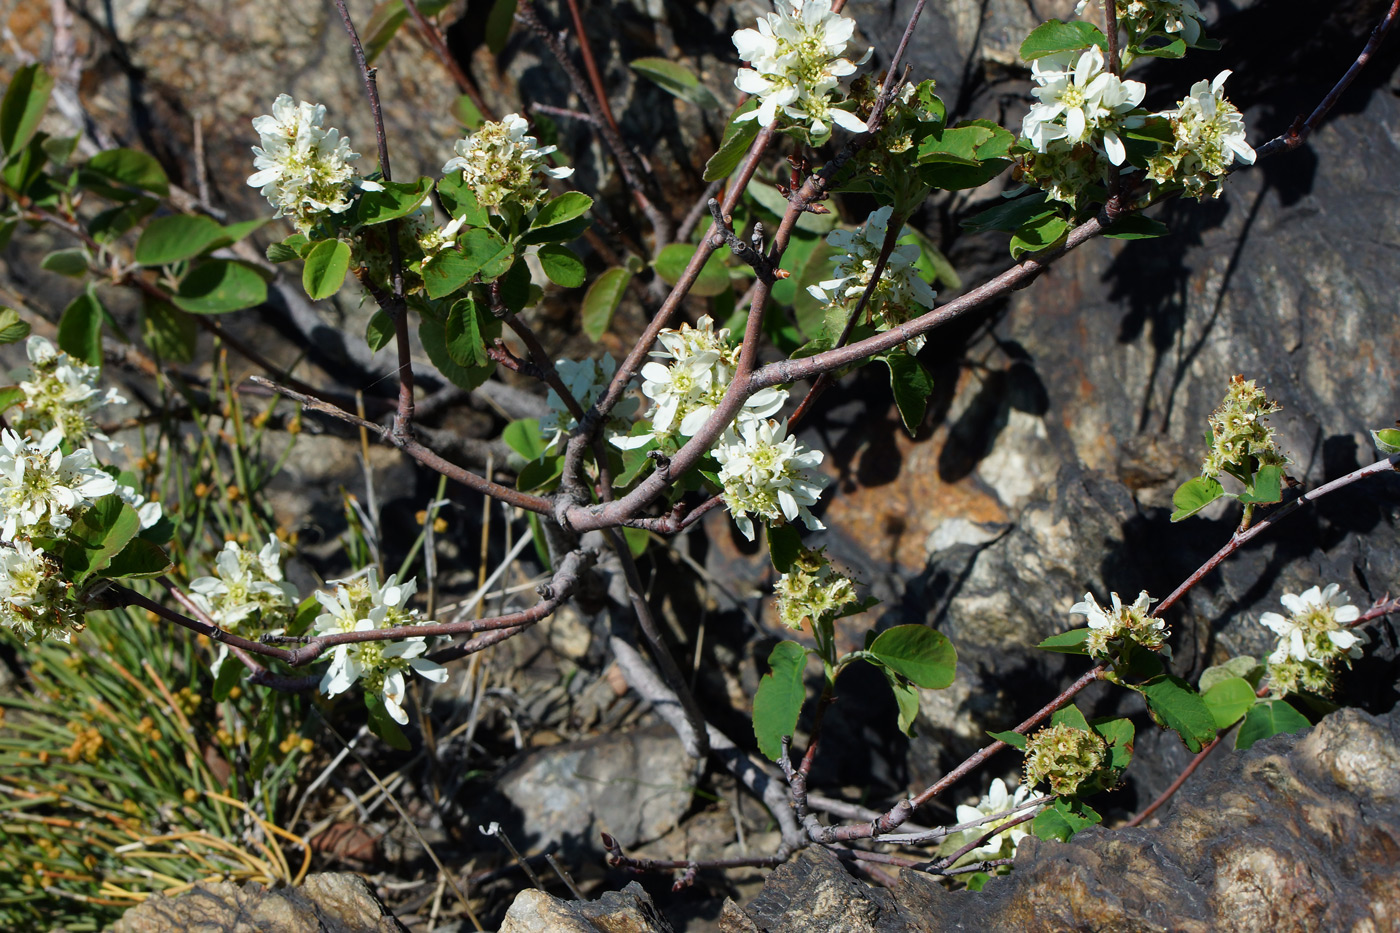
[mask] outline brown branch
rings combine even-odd
[[[620,133],[619,127],[611,108],[606,89],[597,66],[584,26],[577,0],[566,0],[572,18],[576,37],[584,63],[590,85],[597,100],[603,116],[614,133]]]
[[[495,120],[494,114],[485,101],[478,86],[460,66],[448,48],[440,30],[423,16],[415,0],[403,0],[405,6],[417,25],[421,36],[448,72],[460,90],[470,98],[473,104],[486,120]]]
[[[1149,805],[1124,825],[1136,828],[1171,798],[1194,772],[1220,744],[1224,735],[1219,735],[1203,748],[1169,786]]]

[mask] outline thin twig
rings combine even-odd
[[[1134,827],[1138,826],[1169,800],[1180,788],[1193,773],[1220,744],[1224,735],[1219,735],[1203,748],[1169,786],[1148,806],[1126,823],[1127,826]]]

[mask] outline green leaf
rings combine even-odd
[[[171,560],[162,548],[150,541],[135,536],[111,560],[109,564],[99,572],[100,576],[107,578],[152,578],[165,573],[173,567]]]
[[[481,206],[473,190],[465,181],[461,171],[455,171],[438,182],[437,188],[439,197],[444,207],[452,217],[462,219],[468,227],[484,227],[489,225],[490,213]]]
[[[644,529],[624,527],[622,531],[630,553],[634,559],[640,558],[645,552],[651,540],[651,533]],[[562,472],[562,457],[560,467]]]
[[[381,309],[373,314],[366,328],[366,341],[372,352],[376,352],[391,342],[395,335],[395,326],[393,321],[387,313]]]
[[[1219,681],[1203,693],[1203,700],[1213,716],[1218,730],[1227,729],[1242,717],[1256,704],[1257,698],[1254,687],[1246,680],[1236,677]]]
[[[26,338],[29,334],[31,329],[29,324],[21,319],[15,310],[7,306],[0,306],[0,345],[15,343]]]
[[[1207,668],[1201,675],[1198,682],[1198,690],[1205,694],[1218,683],[1235,678],[1243,679],[1256,689],[1264,669],[1258,660],[1250,656],[1236,656],[1221,664]]]
[[[476,388],[486,381],[495,369],[493,360],[480,367],[463,367],[453,360],[447,350],[447,341],[444,323],[426,314],[421,317],[419,328],[419,337],[430,360],[445,377],[460,388],[471,390]],[[500,322],[493,318],[483,334],[484,338],[493,340],[500,334]]]
[[[1257,742],[1279,734],[1300,732],[1311,727],[1309,720],[1283,699],[1255,704],[1245,715],[1244,720],[1236,736],[1235,747],[1240,750],[1248,749]]]
[[[592,198],[579,192],[567,192],[543,204],[529,227],[533,231],[556,227],[583,216],[591,207],[593,203]]]
[[[476,270],[457,249],[447,248],[440,251],[423,265],[421,274],[428,297],[435,299],[444,298],[456,292],[470,281]]]
[[[0,251],[3,251],[9,244],[14,232],[18,226],[18,220],[12,217],[0,220]]]
[[[1134,746],[1135,728],[1130,720],[1123,718],[1097,720],[1090,724],[1093,731],[1104,738],[1109,747],[1110,755],[1109,768],[1115,773],[1111,779],[1116,781],[1118,775],[1130,764]]]
[[[1282,498],[1282,491],[1284,470],[1281,465],[1270,464],[1262,466],[1254,476],[1254,480],[1238,498],[1242,503],[1263,504],[1278,503]]]
[[[224,235],[224,230],[218,223],[203,215],[177,214],[157,218],[150,222],[142,232],[134,250],[134,258],[138,263],[148,266],[164,265],[195,257]]]
[[[932,689],[946,688],[953,682],[957,657],[955,648],[946,636],[922,624],[897,625],[880,633],[867,649],[883,664],[921,687]]]
[[[484,116],[467,94],[461,94],[455,98],[450,108],[452,115],[459,123],[470,131],[476,131],[486,122]]]
[[[88,232],[98,243],[109,244],[133,228],[143,219],[153,213],[160,203],[156,198],[140,197],[131,201],[112,207],[97,214],[88,225]]]
[[[175,305],[185,311],[200,314],[218,314],[258,305],[266,301],[267,289],[265,280],[253,269],[240,263],[226,260],[206,260],[186,274],[172,300]]]
[[[69,543],[63,554],[64,573],[76,584],[81,584],[89,577],[105,569],[139,532],[140,520],[135,510],[115,495],[107,495],[98,500],[80,515],[68,531]]]
[[[1180,521],[1195,514],[1224,494],[1223,486],[1212,477],[1194,477],[1181,485],[1172,496],[1175,509],[1171,517],[1172,522]]]
[[[1011,164],[1006,156],[1015,136],[991,121],[964,121],[956,127],[943,129],[931,134],[920,143],[918,158],[920,181],[931,187],[947,190],[959,190],[981,186],[996,177]]]
[[[366,226],[378,225],[407,216],[419,208],[433,189],[433,179],[421,176],[416,182],[381,182],[384,191],[363,191],[355,210],[357,221]]]
[[[266,258],[273,263],[282,263],[302,258],[301,254],[296,246],[284,241],[270,244],[265,251]]]
[[[105,311],[91,285],[73,300],[64,310],[60,319],[57,332],[58,347],[72,357],[93,366],[100,366],[102,361],[101,330]]]
[[[1087,49],[1094,44],[1107,52],[1107,39],[1100,30],[1092,24],[1081,20],[1066,22],[1051,20],[1034,29],[1023,42],[1020,49],[1021,60],[1029,62],[1044,56],[1060,52]]]
[[[193,360],[197,344],[198,326],[193,317],[165,302],[147,296],[143,301],[142,340],[157,358],[173,362],[187,363]]]
[[[386,0],[376,5],[369,18],[364,24],[362,32],[362,43],[367,64],[372,64],[383,51],[408,17],[408,11],[401,0]]]
[[[329,298],[340,290],[348,273],[351,259],[350,245],[339,239],[330,239],[318,242],[306,256],[302,277],[304,290],[311,300],[320,300]]]
[[[1155,238],[1167,235],[1170,231],[1166,225],[1156,220],[1146,217],[1140,213],[1131,213],[1119,219],[1103,231],[1103,236],[1116,239],[1131,240]]]
[[[513,262],[513,248],[493,230],[484,228],[474,228],[466,231],[459,239],[459,245],[467,262],[473,269],[473,274],[478,276],[482,282],[489,282],[508,271]]]
[[[108,179],[164,197],[169,195],[169,183],[165,172],[154,158],[146,153],[130,149],[114,149],[101,152],[88,161],[86,168],[103,176]]]
[[[897,704],[898,714],[897,723],[900,731],[906,735],[912,735],[912,729],[920,708],[919,690],[905,681],[888,668],[881,668],[890,686]]]
[[[890,370],[891,388],[903,423],[912,438],[923,420],[928,397],[934,392],[934,380],[920,361],[901,348],[886,354],[884,360]]]
[[[16,69],[0,103],[0,153],[10,157],[27,145],[34,134],[46,109],[54,83],[53,79],[40,64],[34,63]]]
[[[1028,739],[1025,735],[1012,731],[1003,731],[1001,732],[988,732],[987,734],[994,739],[1005,743],[1020,750],[1024,750]]]
[[[754,732],[761,752],[776,762],[782,755],[782,739],[794,733],[805,697],[803,674],[806,666],[807,652],[800,643],[784,641],[775,646],[769,658],[770,673],[763,676],[753,699]]]
[[[1388,455],[1400,453],[1400,429],[1388,428],[1371,432],[1376,447],[1383,453]]]
[[[919,164],[940,162],[976,166],[980,161],[977,155],[977,147],[993,138],[993,131],[986,127],[978,125],[962,125],[933,132],[921,142],[918,151]]]
[[[236,658],[226,656],[216,676],[212,690],[212,697],[215,703],[222,703],[227,699],[232,688],[239,684],[246,669]]]
[[[1214,739],[1217,731],[1214,717],[1201,696],[1187,683],[1179,678],[1164,673],[1135,688],[1145,697],[1150,712],[1155,720],[1178,733],[1191,753],[1199,752],[1204,744]]]
[[[71,248],[48,253],[41,261],[40,267],[47,271],[73,278],[81,278],[88,272],[88,262],[86,250],[79,248]]]
[[[771,560],[775,569],[781,574],[791,573],[795,562],[803,549],[799,532],[789,524],[768,527],[768,546]]]
[[[526,463],[518,472],[516,488],[521,491],[531,491],[546,487],[551,490],[563,472],[564,456],[549,456]]]
[[[598,342],[611,326],[613,317],[632,278],[632,274],[622,267],[614,267],[605,271],[589,286],[582,303],[582,326],[585,334],[594,342]]]
[[[690,69],[669,59],[656,57],[634,59],[629,65],[632,69],[655,83],[664,90],[678,98],[705,109],[717,109],[721,106],[714,94],[705,87]]]
[[[1077,730],[1087,732],[1091,731],[1089,724],[1083,714],[1076,705],[1071,703],[1055,711],[1052,715],[1050,721],[1050,725],[1067,725]]]
[[[287,634],[294,636],[300,635],[310,630],[316,619],[324,610],[322,606],[315,596],[311,595],[302,600],[297,607],[291,623],[288,627]]]
[[[539,459],[546,450],[546,439],[543,437],[538,419],[528,418],[514,421],[507,425],[502,435],[504,442],[514,451],[527,461]]]
[[[514,18],[517,6],[517,0],[495,0],[487,17],[484,33],[484,38],[488,48],[493,55],[500,55],[504,49]]]
[[[1031,831],[1038,839],[1067,842],[1078,832],[1101,821],[1101,816],[1088,805],[1076,799],[1061,797],[1039,812],[1031,822]]]
[[[1071,224],[1056,213],[1036,218],[1019,228],[1010,243],[1010,252],[1013,260],[1019,260],[1023,254],[1039,252],[1058,244],[1069,232]]]
[[[540,247],[537,255],[543,270],[548,278],[556,284],[566,288],[576,288],[582,285],[586,279],[586,272],[583,261],[579,256],[565,246],[554,244],[547,244]]]
[[[1188,47],[1182,38],[1175,38],[1165,44],[1151,48],[1137,47],[1137,53],[1142,56],[1170,59],[1179,59],[1184,57]]]
[[[702,297],[712,297],[731,289],[729,274],[720,252],[716,250],[708,258],[690,290],[690,294]],[[686,243],[672,243],[663,248],[654,263],[658,275],[668,284],[673,286],[680,280],[696,251],[697,247]]]
[[[703,181],[710,182],[726,179],[736,170],[743,161],[761,128],[756,119],[741,120],[737,118],[756,109],[759,103],[751,98],[738,108],[732,116],[726,128],[719,148],[706,164],[703,176]]]
[[[363,697],[368,713],[368,724],[372,732],[392,748],[404,751],[411,749],[411,745],[398,724],[388,713],[381,698],[372,692],[366,692]]]
[[[1086,627],[1072,630],[1048,637],[1036,647],[1040,649],[1058,653],[1082,655],[1088,655],[1088,650],[1085,644],[1092,630]]]
[[[448,353],[456,364],[469,368],[484,367],[489,360],[482,335],[480,313],[472,299],[468,297],[456,301],[449,310],[445,326]]]

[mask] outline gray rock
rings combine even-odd
[[[673,928],[657,910],[650,897],[637,882],[632,882],[621,892],[606,892],[596,902],[566,902],[531,888],[518,894],[504,917],[499,933],[673,933]]]
[[[241,887],[228,882],[200,883],[189,891],[170,899],[157,895],[130,910],[108,929],[108,933],[327,933],[407,933],[360,876],[343,874],[310,874],[300,887],[270,890],[254,882]]]

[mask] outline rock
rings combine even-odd
[[[1024,839],[1012,874],[994,879],[982,892],[951,892],[929,877],[905,871],[893,893],[857,882],[830,851],[809,849],[771,875],[762,893],[745,908],[727,903],[720,927],[724,933],[865,933],[927,933],[964,930],[1262,931],[1285,933],[1331,929],[1393,929],[1400,884],[1392,866],[1400,840],[1400,712],[1378,718],[1353,709],[1332,714],[1306,734],[1277,736],[1243,753],[1220,751],[1175,797],[1156,827],[1085,830],[1067,844]]]
[[[376,896],[366,881],[355,874],[310,874],[300,887],[270,890],[254,882],[241,887],[228,882],[200,883],[189,891],[172,898],[156,896],[131,909],[107,929],[109,933],[272,933],[408,933]]]
[[[650,897],[638,883],[632,882],[621,892],[606,892],[595,902],[567,902],[533,889],[521,891],[504,917],[499,933],[673,933],[673,928],[657,910]]]
[[[482,800],[471,811],[479,822],[499,821],[520,850],[559,843],[567,850],[601,853],[600,833],[609,832],[625,848],[657,838],[674,828],[689,806],[696,766],[668,727],[660,726],[581,741],[558,744],[522,755],[498,776],[496,786],[499,796]]]

